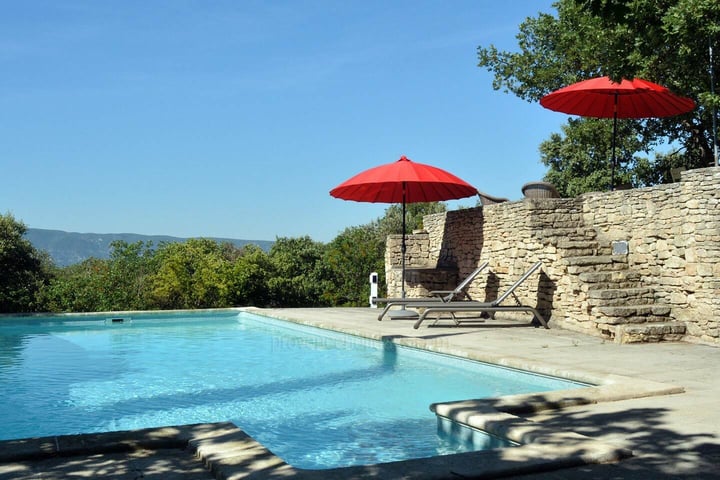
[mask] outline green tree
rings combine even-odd
[[[607,189],[611,182],[610,171],[607,167],[608,158],[611,158],[612,124],[601,119],[589,118],[570,119],[562,128],[563,135],[553,133],[549,140],[543,142],[539,148],[544,162],[549,168],[545,180],[555,185],[562,196],[571,197],[590,191]],[[615,173],[615,184],[630,184],[637,186],[652,184],[652,180],[647,178],[648,173],[639,168],[640,163],[647,164],[646,157],[631,154],[641,148],[638,137],[624,131],[635,128],[628,122],[619,127],[619,141],[617,147],[618,167]]]
[[[86,312],[107,311],[111,310],[109,299],[109,288],[108,279],[110,267],[109,261],[95,258],[89,258],[82,262],[60,269],[50,283],[40,293],[40,302],[45,310],[55,312]]]
[[[151,307],[151,301],[149,297],[151,276],[156,269],[154,252],[152,246],[152,242],[146,242],[139,241],[131,244],[124,241],[115,241],[110,244],[111,250],[106,281],[107,303],[108,310],[143,310]]]
[[[231,289],[230,274],[233,263],[224,255],[228,252],[223,246],[210,239],[190,239],[183,243],[169,243],[161,244],[156,252],[157,270],[150,280],[152,300],[157,307],[163,309],[186,309],[226,307],[231,305]]]
[[[240,306],[254,306],[263,307],[270,304],[270,295],[268,283],[274,269],[269,257],[260,247],[251,244],[243,247],[241,254],[237,257],[233,263],[230,280],[232,296],[232,304]]]
[[[37,306],[37,296],[42,287],[50,278],[52,266],[48,256],[36,250],[28,240],[23,237],[27,230],[26,226],[9,214],[0,216],[0,313],[12,313],[29,312],[35,310]]]
[[[322,298],[331,305],[354,306],[367,305],[369,297],[369,273],[379,272],[379,291],[385,291],[385,246],[388,235],[402,233],[402,206],[394,204],[385,209],[383,217],[364,225],[347,228],[328,244],[323,261],[326,269],[327,287]],[[406,234],[423,227],[423,217],[430,214],[446,212],[446,205],[440,202],[406,204]]]
[[[326,280],[325,269],[322,261],[325,248],[324,244],[312,240],[309,236],[295,238],[277,238],[270,250],[269,256],[272,267],[272,275],[268,282],[271,305],[285,307],[298,307],[325,306],[321,296],[325,289],[324,284]]]
[[[709,72],[709,45],[717,47],[720,30],[720,2],[712,0],[559,0],[554,4],[556,15],[544,13],[526,19],[519,27],[518,40],[519,52],[500,51],[492,45],[478,48],[479,65],[494,73],[493,88],[502,89],[530,102],[536,102],[547,93],[580,80],[603,75],[616,79],[640,77],[659,83],[682,95],[687,95],[697,101],[699,107],[692,113],[676,117],[619,122],[633,128],[622,127],[618,139],[618,158],[628,163],[621,163],[625,178],[640,186],[670,181],[669,166],[693,168],[712,164],[712,108],[720,105],[720,95],[710,93]],[[555,147],[544,145],[541,160],[549,167],[548,180],[564,178],[569,191],[606,189],[610,158],[608,151],[605,163],[599,164],[596,150],[604,150],[601,138],[609,138],[606,126],[601,122],[589,122],[581,127],[575,124],[545,143],[566,143]],[[655,147],[671,145],[673,154],[659,154],[652,158],[639,156],[638,152],[651,152]],[[596,172],[599,168],[601,172],[572,184],[569,171]],[[714,73],[718,77],[718,61]],[[582,150],[588,152],[583,159]]]
[[[423,216],[431,214],[445,212],[447,208],[445,204],[441,202],[431,202],[427,203],[411,203],[406,205],[406,228],[404,233],[412,233],[412,230],[423,228]],[[387,235],[403,233],[402,228],[402,205],[394,204],[386,209],[383,217],[378,220],[379,233],[383,236],[383,241]]]
[[[323,299],[329,304],[335,306],[367,306],[369,299],[369,275],[373,272],[379,272],[381,284],[378,289],[384,292],[384,270],[385,236],[380,233],[379,222],[373,222],[365,225],[347,228],[328,244],[323,260],[328,276],[327,288],[323,294]]]
[[[149,298],[150,284],[149,279],[153,269],[153,253],[150,243],[138,242],[132,244],[122,241],[116,241],[111,244],[112,251],[108,260],[90,258],[82,262],[59,269],[51,281],[42,291],[39,297],[44,310],[59,312],[84,312],[134,310],[139,310],[153,308]]]

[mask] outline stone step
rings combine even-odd
[[[585,265],[577,265],[567,266],[567,273],[571,275],[578,275],[582,273],[595,272],[602,271],[606,272],[613,271],[623,271],[628,269],[628,265],[625,263],[611,263],[607,264]]]
[[[597,242],[591,241],[587,242],[583,241],[576,241],[562,240],[557,243],[557,248],[563,250],[564,257],[604,256],[608,256],[613,254],[611,246],[600,246]]]
[[[563,257],[573,257],[592,256],[601,255],[597,247],[587,246],[579,247],[563,248]],[[557,248],[562,248],[561,246]]]
[[[614,324],[629,323],[636,323],[643,317],[665,317],[669,315],[671,310],[669,306],[660,304],[643,304],[639,305],[607,306],[598,306],[592,309],[592,313],[596,314],[603,317],[600,321],[604,323]]]
[[[599,246],[598,242],[593,240],[580,240],[568,238],[562,238],[558,240],[557,245],[558,248],[567,249],[577,249],[588,248],[597,249]]]
[[[562,260],[562,263],[569,266],[580,266],[603,265],[610,265],[616,263],[621,263],[625,265],[627,264],[627,257],[623,255],[590,255],[588,256],[583,256],[567,257]]]
[[[642,343],[666,341],[677,341],[681,340],[686,331],[685,325],[679,322],[655,322],[635,325],[619,325],[615,330],[615,342],[620,343]]]
[[[647,287],[637,287],[635,288],[592,289],[587,290],[588,304],[593,307],[600,306],[613,306],[642,305],[654,303],[654,290]]]
[[[557,242],[565,239],[582,240],[586,239],[589,240],[593,240],[597,237],[597,233],[593,230],[590,230],[583,227],[555,227],[551,228],[546,228],[537,232],[537,235],[543,238],[557,238]]]
[[[605,284],[612,285],[616,284],[618,288],[626,288],[618,284],[623,283],[633,283],[638,284],[641,279],[641,275],[635,271],[627,270],[622,270],[620,271],[600,271],[584,272],[579,274],[579,279],[583,282],[591,284]]]
[[[605,283],[581,283],[578,290],[586,293],[592,290],[605,289],[622,289],[637,288],[640,286],[638,282],[633,281],[629,281],[623,282],[617,281],[619,282]]]
[[[623,299],[639,297],[648,297],[652,298],[654,291],[652,288],[646,287],[636,287],[634,288],[601,289],[592,289],[588,291],[588,297],[595,299]]]
[[[588,298],[587,301],[588,306],[592,308],[608,307],[641,306],[650,305],[654,304],[654,296],[648,296],[646,297],[633,297],[611,298]]]
[[[645,315],[647,316],[614,317],[596,317],[601,323],[598,325],[605,325],[606,327],[615,328],[622,325],[640,325],[652,323],[661,323],[669,321],[668,316]]]
[[[627,257],[623,255],[594,255],[590,256],[586,256],[568,257],[558,262],[561,265],[566,265],[568,274],[573,275],[578,275],[583,273],[620,271],[628,269]]]

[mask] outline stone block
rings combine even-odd
[[[711,277],[716,275],[715,271],[714,271],[718,264],[714,265],[706,264],[702,263],[704,264],[697,264],[697,275],[698,275],[702,277]]]
[[[676,256],[668,257],[664,264],[665,268],[672,269],[680,269],[684,268],[686,264],[686,260],[682,258]]]
[[[670,297],[669,299],[671,304],[677,305],[686,304],[687,302],[687,296],[684,294],[680,292],[671,292]]]
[[[667,322],[665,323],[650,323],[639,325],[624,325],[616,327],[615,332],[615,341],[618,343],[641,343],[667,341],[676,341],[681,340],[686,331],[685,325],[677,322]]]

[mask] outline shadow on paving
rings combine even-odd
[[[677,478],[700,479],[720,479],[720,439],[711,434],[685,434],[669,429],[664,420],[671,410],[664,408],[632,408],[610,412],[593,412],[593,405],[537,412],[508,411],[513,409],[504,408],[500,399],[488,399],[486,406],[517,415],[514,420],[491,421],[486,424],[489,431],[500,433],[512,431],[514,426],[525,421],[533,422],[538,427],[527,432],[522,441],[553,444],[552,435],[547,440],[543,432],[575,433],[608,443],[613,443],[608,438],[622,439],[622,445],[632,451],[632,457],[613,463],[590,464],[542,472],[542,468],[535,471],[504,475],[503,478],[550,480],[569,479],[664,479]],[[532,396],[538,404],[542,403],[542,393]],[[538,416],[542,416],[541,420],[534,422]],[[582,448],[578,453],[582,456]]]
[[[583,478],[589,479],[594,478],[679,478],[720,479],[720,439],[710,434],[682,434],[667,428],[663,423],[663,417],[669,412],[665,408],[635,408],[609,413],[593,413],[590,407],[565,412],[560,411],[550,419],[543,419],[543,425],[553,429],[565,428],[589,437],[608,435],[625,438],[626,445],[633,451],[634,457],[614,465],[598,465],[585,467]],[[544,478],[562,478],[549,476]]]
[[[197,480],[214,478],[189,447],[190,429],[197,435],[212,432],[212,425],[199,425],[192,427],[171,427],[125,432],[60,436],[4,441],[0,445],[0,480],[95,478],[114,480],[164,479],[173,480]]]

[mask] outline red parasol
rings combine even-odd
[[[405,207],[406,203],[416,203],[442,201],[469,197],[478,193],[477,189],[449,172],[433,166],[414,162],[402,155],[398,161],[369,169],[358,174],[337,186],[330,191],[330,195],[337,198],[361,202],[380,203],[402,203],[403,232],[402,247],[402,297],[405,296]]]
[[[616,161],[615,150],[617,118],[636,118],[667,117],[689,112],[696,106],[692,99],[675,95],[666,87],[641,79],[623,80],[618,84],[606,76],[578,82],[555,91],[543,97],[539,102],[542,106],[551,110],[574,115],[601,118],[613,118],[612,159],[612,168],[611,189],[614,189],[614,172]]]
[[[463,198],[477,194],[477,189],[449,172],[433,166],[414,162],[403,155],[398,161],[369,169],[358,174],[329,191],[332,196],[340,199],[373,203],[415,203],[440,201]]]

